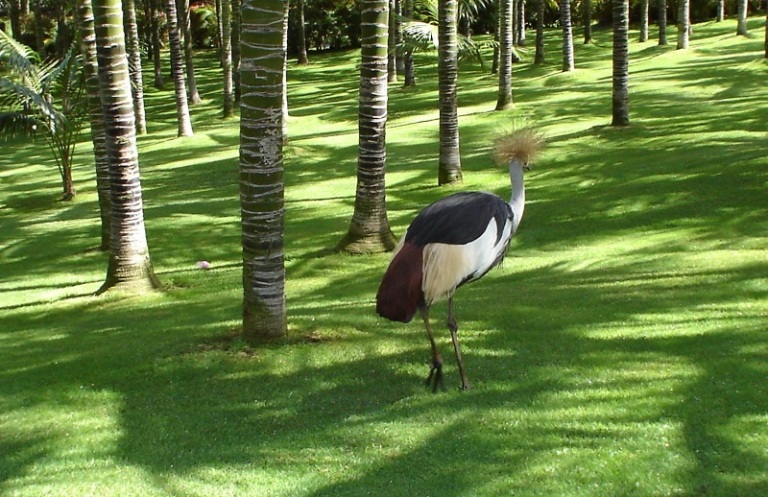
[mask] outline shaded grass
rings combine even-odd
[[[389,256],[352,257],[326,253],[346,232],[352,212],[357,148],[356,111],[356,52],[317,55],[310,66],[289,68],[290,143],[286,150],[287,284],[290,334],[285,342],[250,349],[238,337],[241,289],[237,186],[237,122],[219,119],[216,56],[198,53],[204,103],[193,109],[196,137],[176,140],[172,92],[148,91],[150,134],[140,139],[145,212],[153,260],[166,291],[150,296],[92,295],[104,279],[107,258],[96,251],[99,226],[88,146],[80,146],[75,176],[79,195],[72,204],[59,203],[55,170],[38,146],[4,145],[0,171],[0,493],[11,495],[226,495],[311,496],[370,495],[754,496],[768,493],[768,394],[766,388],[768,293],[765,137],[766,66],[760,40],[734,37],[735,24],[699,24],[689,51],[631,43],[631,128],[610,129],[610,32],[597,31],[594,46],[577,46],[575,74],[559,74],[557,32],[548,33],[549,64],[514,66],[514,109],[495,113],[495,79],[474,66],[462,66],[460,100],[464,186],[437,188],[437,83],[431,58],[420,55],[417,90],[391,89],[388,134],[388,207],[393,230],[400,234],[420,207],[456,189],[485,189],[508,195],[506,174],[490,165],[491,137],[525,119],[546,131],[550,145],[529,177],[527,215],[503,266],[456,295],[465,359],[475,390],[432,395],[421,387],[429,351],[420,324],[398,325],[378,319],[371,310],[375,289]],[[458,385],[453,361],[447,361],[447,383]],[[212,262],[209,272],[194,268],[201,258]],[[446,308],[439,303],[433,313],[438,323]],[[444,333],[440,341],[447,358],[450,346]]]

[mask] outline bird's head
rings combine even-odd
[[[494,159],[498,165],[506,166],[514,161],[518,163],[526,170],[530,170],[530,166],[544,146],[544,138],[541,133],[529,127],[524,127],[497,137],[494,144]]]

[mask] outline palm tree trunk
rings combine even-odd
[[[306,44],[306,37],[305,4],[304,0],[298,0],[297,4],[298,16],[298,23],[297,27],[298,43],[297,51],[298,53],[298,64],[303,65],[308,64],[308,56]]]
[[[747,27],[748,0],[737,0],[737,35],[747,36],[748,32]]]
[[[287,0],[244,0],[242,12],[242,58],[244,70],[241,75],[242,90],[240,140],[240,189],[243,259],[243,334],[249,341],[283,336],[286,332],[284,242],[284,215],[283,148],[282,126],[283,74],[285,70],[285,57],[283,41],[284,19]]]
[[[93,0],[101,101],[110,174],[111,218],[111,231],[110,254],[106,280],[97,293],[102,293],[116,286],[132,288],[141,291],[158,287],[159,283],[152,268],[144,223],[141,185],[139,179],[139,167],[135,128],[124,32],[122,23],[123,17],[120,0]]]
[[[239,103],[241,92],[240,85],[241,49],[240,51],[241,37],[241,0],[232,0],[232,50],[233,80],[235,101]]]
[[[97,192],[101,223],[101,239],[99,249],[103,251],[110,251],[110,230],[111,220],[109,176],[109,163],[107,155],[105,140],[104,121],[101,106],[101,99],[99,93],[99,82],[94,21],[91,0],[78,0],[76,9],[80,36],[80,50],[84,57],[83,65],[86,81],[86,90],[95,164]]]
[[[142,68],[139,37],[136,16],[134,0],[123,0],[125,11],[125,22],[124,22],[129,55],[129,63],[130,75],[133,99],[134,112],[136,119],[136,130],[137,134],[142,135],[147,133],[144,98]]]
[[[386,251],[394,248],[396,241],[388,223],[385,198],[386,132],[388,92],[388,37],[389,5],[388,0],[361,0],[362,34],[359,103],[359,150],[355,207],[349,231],[336,248],[351,253],[366,253]]]
[[[536,20],[536,46],[534,64],[543,64],[545,60],[544,33],[545,0],[538,0]]]
[[[724,0],[718,0],[717,3],[717,7],[716,22],[722,22],[724,19]]]
[[[388,36],[388,61],[387,66],[389,83],[396,83],[398,75],[397,72],[397,57],[396,34],[396,17],[395,0],[389,0]]]
[[[412,87],[416,85],[413,51],[409,48],[403,53],[404,73],[404,87]],[[403,7],[403,16],[409,20],[413,17],[413,0],[404,0]]]
[[[612,121],[612,126],[629,126],[628,97],[629,59],[628,54],[629,0],[613,0],[613,62]]]
[[[560,0],[560,17],[563,34],[563,72],[567,72],[575,70],[574,53],[572,29],[572,20],[570,6],[570,0]]]
[[[525,12],[526,0],[519,0],[519,5],[517,15],[517,26],[518,24],[517,38],[516,42],[518,46],[526,46],[526,16]]]
[[[457,99],[458,51],[457,40],[457,0],[438,1],[438,38],[439,42],[438,55],[439,105],[439,124],[440,136],[438,185],[462,182],[462,176],[459,143],[458,108]]]
[[[677,37],[677,49],[687,49],[689,45],[690,14],[690,7],[689,0],[679,0],[678,10],[678,17],[677,26],[678,30]]]
[[[178,10],[178,24],[181,40],[183,44],[185,67],[186,69],[188,97],[189,104],[194,105],[199,104],[201,100],[197,87],[194,66],[191,30],[191,22],[189,12],[189,0],[178,0],[181,6]]]
[[[158,3],[164,0],[145,0],[151,5],[152,15],[152,22],[151,26],[152,34],[152,52],[154,76],[154,87],[159,90],[164,90],[164,84],[162,72],[161,43],[160,28],[160,8]]]
[[[21,41],[22,34],[21,23],[21,6],[19,0],[8,0],[9,11],[8,13],[10,20],[11,33],[12,37],[18,41]]]
[[[44,53],[44,49],[45,27],[42,21],[43,17],[42,8],[42,0],[34,0],[35,29],[35,42],[36,50],[42,57]]]
[[[172,76],[174,81],[178,124],[178,136],[189,136],[193,135],[187,97],[183,66],[183,55],[181,45],[176,13],[176,5],[175,0],[166,0],[165,4],[170,45],[171,49],[171,60]]]
[[[221,53],[221,61],[223,72],[223,118],[231,118],[234,114],[234,101],[233,84],[232,61],[231,15],[231,4],[232,0],[222,0],[222,18],[223,31]]]
[[[638,41],[642,43],[648,41],[649,19],[649,0],[641,0],[640,5],[640,15],[641,13],[640,28],[639,39]]]
[[[658,45],[663,46],[668,44],[666,31],[667,27],[667,0],[658,0],[658,22],[659,34]]]
[[[584,38],[584,44],[588,44],[592,42],[592,11],[591,0],[585,0],[583,4],[584,12],[583,16]]]
[[[501,0],[499,4],[499,22],[500,26],[499,55],[499,69],[498,73],[499,77],[498,96],[496,110],[503,110],[509,107],[512,102],[511,82],[512,50],[512,25],[514,21],[512,18],[513,13],[512,4],[514,0]]]

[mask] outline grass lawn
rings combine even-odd
[[[457,292],[457,315],[472,391],[461,394],[447,331],[441,328],[446,304],[435,304],[432,312],[446,364],[447,392],[434,395],[423,386],[430,349],[421,323],[395,324],[376,317],[372,302],[389,254],[353,257],[329,252],[347,231],[353,210],[357,145],[357,51],[315,54],[309,67],[289,66],[290,143],[285,149],[288,339],[252,349],[237,337],[242,299],[237,172],[238,121],[220,119],[219,69],[213,53],[197,54],[202,104],[192,108],[195,137],[177,139],[172,91],[146,90],[150,134],[139,138],[146,222],[153,261],[165,290],[140,297],[112,294],[93,296],[106,275],[106,256],[97,251],[99,227],[91,149],[86,141],[80,146],[74,176],[78,196],[70,203],[58,202],[58,175],[42,144],[3,143],[0,158],[0,495],[7,496],[597,496],[768,496],[768,112],[768,65],[763,57],[763,18],[752,17],[750,38],[735,36],[735,22],[696,24],[689,51],[638,42],[631,32],[630,128],[611,129],[611,33],[597,30],[594,45],[576,45],[576,72],[561,74],[558,32],[547,32],[548,64],[534,67],[532,46],[513,70],[514,109],[494,113],[497,79],[475,65],[462,65],[459,84],[463,186],[437,187],[437,86],[435,56],[418,56],[418,88],[391,87],[388,133],[388,211],[393,229],[399,236],[417,211],[429,202],[457,190],[483,189],[509,196],[507,173],[490,165],[492,137],[518,123],[531,123],[546,133],[549,145],[529,175],[526,216],[502,267]],[[194,266],[202,258],[212,263],[208,272]]]

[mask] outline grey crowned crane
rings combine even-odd
[[[453,300],[455,290],[462,285],[479,279],[502,261],[511,238],[515,234],[522,218],[525,201],[524,172],[543,144],[542,136],[528,127],[498,138],[495,145],[496,162],[508,165],[512,189],[511,199],[507,202],[497,195],[486,192],[463,192],[454,194],[430,204],[416,216],[394,250],[394,254],[380,284],[376,298],[376,310],[379,315],[393,321],[410,322],[417,311],[421,314],[432,349],[431,369],[425,383],[435,392],[439,386],[443,388],[442,357],[437,348],[429,318],[429,310],[432,303],[443,298],[448,298],[448,324],[461,378],[461,390],[467,390],[471,388],[461,356]]]

